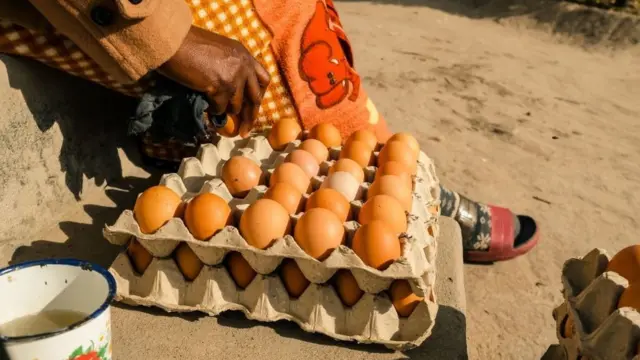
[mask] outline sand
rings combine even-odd
[[[636,214],[640,212],[640,144],[640,85],[638,47],[627,47],[633,39],[634,22],[625,24],[629,37],[621,39],[611,26],[605,30],[586,21],[580,22],[575,12],[561,17],[523,7],[470,11],[454,2],[412,1],[401,3],[339,2],[338,6],[356,52],[356,66],[369,93],[394,130],[411,131],[419,138],[424,151],[434,159],[443,183],[474,198],[535,216],[542,229],[542,242],[532,253],[515,260],[489,266],[465,266],[469,357],[473,359],[538,359],[550,344],[556,342],[551,311],[560,301],[560,269],[565,259],[582,255],[596,246],[614,252],[635,241]],[[11,238],[15,241],[0,244],[3,264],[11,257],[17,260],[71,252],[81,239],[76,238],[61,247],[40,244],[13,254],[20,243],[43,237]],[[285,342],[292,349],[289,354],[307,358],[323,356],[337,345],[324,341],[305,348],[311,352],[298,352],[298,343],[312,340],[306,339]],[[50,233],[69,233],[69,222],[53,227]],[[98,259],[108,246],[94,248],[88,258]],[[96,209],[88,206],[85,217],[89,224]],[[586,34],[586,38],[566,37],[573,30]],[[95,235],[96,224],[86,226],[87,232]],[[360,348],[350,356],[366,357]],[[240,345],[254,348],[261,338],[255,337],[255,343]],[[247,326],[241,319],[233,319],[232,324]],[[109,217],[114,218],[120,210],[111,208]],[[118,198],[118,190],[109,195]]]

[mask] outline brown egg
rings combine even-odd
[[[366,143],[359,141],[352,141],[344,145],[340,153],[339,159],[349,158],[353,160],[357,163],[363,168],[367,166],[372,165],[374,160],[373,152]]]
[[[202,262],[193,251],[186,243],[181,243],[177,248],[175,252],[175,261],[183,275],[187,280],[192,281],[198,276],[204,265]]]
[[[272,245],[276,240],[290,233],[290,219],[289,214],[285,208],[280,204],[273,200],[262,198],[249,206],[244,212],[241,217],[239,230],[241,234],[247,242],[250,245],[260,249],[265,249]]]
[[[627,279],[629,283],[634,283],[640,281],[640,245],[631,245],[618,252],[609,262],[607,267],[607,271],[612,271]]]
[[[207,240],[228,225],[232,223],[231,209],[226,201],[217,195],[210,193],[202,193],[193,198],[187,205],[185,212],[185,222],[188,229],[194,237],[199,240]]]
[[[562,327],[562,336],[565,338],[569,338],[573,337],[575,331],[574,324],[572,317],[569,313],[566,317]]]
[[[630,307],[640,312],[640,282],[636,282],[630,284],[623,292],[618,301],[618,308]]]
[[[328,160],[329,156],[329,152],[327,148],[323,143],[318,140],[314,139],[307,139],[301,143],[298,149],[306,151],[312,154],[319,164],[323,162]]]
[[[377,161],[378,167],[381,167],[385,163],[389,161],[396,161],[406,166],[411,175],[415,175],[417,170],[417,159],[408,145],[399,141],[394,141],[390,142],[387,142],[380,152]]]
[[[274,200],[280,204],[286,209],[289,214],[294,214],[298,213],[301,209],[301,207],[303,196],[294,186],[288,183],[284,182],[280,182],[275,184],[267,190],[263,198],[268,199]]]
[[[306,278],[298,266],[296,262],[292,259],[289,258],[284,260],[281,266],[280,271],[280,275],[284,285],[287,291],[291,297],[296,298],[300,297],[308,287],[311,283]]]
[[[411,134],[404,132],[400,132],[402,133],[397,133],[390,137],[387,142],[399,141],[404,143],[410,147],[412,151],[417,160],[420,151],[420,147],[418,141]]]
[[[143,274],[150,264],[153,259],[153,257],[149,251],[141,245],[137,239],[132,238],[127,249],[127,253],[136,272]]]
[[[252,160],[243,156],[233,156],[223,165],[221,178],[234,198],[244,198],[252,188],[260,184],[262,177],[262,169]]]
[[[362,226],[376,220],[380,220],[387,224],[391,230],[397,235],[407,230],[407,221],[405,212],[401,204],[394,198],[388,195],[376,195],[365,202],[358,215],[358,221]]]
[[[178,216],[181,209],[181,199],[176,193],[167,187],[162,185],[158,185],[145,190],[137,199],[135,204],[133,213],[142,233],[149,234],[154,233],[163,226],[171,219]]]
[[[409,189],[413,190],[413,182],[412,177],[409,170],[406,166],[399,162],[395,161],[388,161],[381,165],[383,166],[378,167],[375,175],[375,179],[377,179],[381,176],[386,175],[395,175],[401,177],[403,181]]]
[[[336,172],[346,172],[352,175],[356,180],[360,184],[364,182],[365,175],[362,167],[358,163],[351,159],[347,158],[343,158],[338,160],[329,168],[328,175],[331,175]]]
[[[351,134],[347,140],[346,139],[345,145],[352,141],[359,141],[365,143],[372,151],[376,150],[377,144],[378,146],[378,141],[376,135],[371,131],[364,129],[358,130]]]
[[[234,116],[227,116],[227,121],[224,127],[215,129],[217,130],[215,131],[222,136],[227,137],[234,137],[238,136],[240,127],[240,122],[238,118]]]
[[[343,225],[339,218],[332,211],[322,208],[313,208],[304,213],[300,218],[297,223],[294,230],[294,239],[303,250],[312,257],[321,261],[325,259],[339,246],[343,243],[345,235]]]
[[[320,169],[316,159],[312,154],[304,150],[297,149],[288,154],[286,158],[285,157],[285,162],[290,162],[297,165],[310,177],[316,176]]]
[[[344,270],[339,270],[335,276],[335,282],[337,291],[339,296],[342,301],[347,307],[351,307],[357,303],[360,300],[364,293],[359,287],[355,278],[351,272],[343,269]]]
[[[390,291],[390,296],[394,307],[400,317],[406,317],[410,316],[417,306],[423,299],[414,294],[407,280],[396,280],[391,284]]]
[[[237,252],[230,252],[226,257],[226,265],[229,272],[236,285],[242,289],[245,289],[253,280],[256,276],[256,272],[254,270],[242,255],[241,253]]]
[[[374,220],[358,228],[352,241],[352,248],[357,255],[362,259],[365,264],[379,270],[384,270],[390,266],[393,262],[401,257],[402,252],[401,243],[397,235],[381,220]]]
[[[347,200],[341,193],[334,189],[328,188],[322,188],[311,194],[306,203],[306,211],[315,208],[323,208],[331,211],[338,217],[341,222],[346,222],[350,216],[350,204]]]
[[[406,182],[401,177],[394,175],[384,175],[375,180],[368,189],[367,194],[367,200],[377,195],[388,195],[398,200],[403,207],[405,211],[410,212],[412,207],[412,193],[411,189],[402,185]]]
[[[321,123],[316,125],[310,130],[308,138],[312,139],[316,139],[323,143],[327,148],[335,147],[339,147],[342,143],[342,139],[339,130],[333,125],[329,123]]]
[[[281,151],[291,142],[298,139],[302,133],[302,129],[298,122],[295,118],[285,118],[275,123],[268,135],[268,141],[272,148],[277,151]]]
[[[274,172],[270,175],[270,186],[274,186],[277,182],[285,182],[291,184],[299,191],[304,194],[309,190],[311,182],[310,183],[310,178],[304,171],[304,170],[294,163],[283,163],[278,165]]]

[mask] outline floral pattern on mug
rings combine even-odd
[[[85,348],[81,346],[74,350],[69,356],[67,360],[110,360],[111,346],[109,339],[108,338],[106,342],[96,349],[93,341],[90,347]]]

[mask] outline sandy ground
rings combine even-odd
[[[561,301],[559,277],[563,261],[570,257],[582,255],[594,247],[602,247],[612,252],[636,241],[637,218],[633,215],[639,213],[640,139],[640,94],[637,49],[630,49],[613,52],[600,48],[584,49],[541,31],[527,30],[485,19],[473,19],[424,6],[405,6],[347,2],[338,4],[356,51],[356,65],[365,79],[369,93],[395,130],[408,130],[418,135],[424,150],[435,159],[440,178],[443,183],[476,199],[510,207],[516,211],[532,215],[538,220],[543,232],[542,242],[532,253],[519,259],[491,266],[466,266],[465,276],[468,308],[469,356],[474,359],[537,359],[555,339],[551,309]]]

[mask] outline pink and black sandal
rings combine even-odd
[[[441,203],[443,215],[452,217],[457,221],[461,228],[463,240],[464,260],[473,263],[489,263],[507,260],[517,257],[526,253],[536,246],[539,238],[539,229],[534,219],[525,215],[515,215],[508,209],[491,205],[486,205],[474,202],[443,187],[441,191]]]

